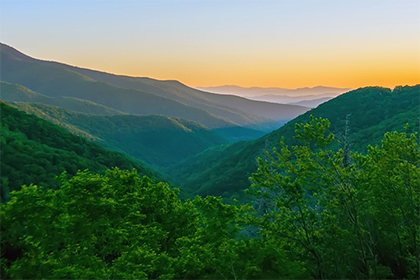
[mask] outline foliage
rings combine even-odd
[[[181,162],[173,168],[169,168],[169,173],[176,183],[182,186],[182,189],[189,193],[197,195],[221,195],[226,198],[229,197],[228,191],[232,192],[239,189],[243,184],[247,184],[248,179],[237,171],[243,168],[242,164],[248,165],[246,169],[254,170],[257,166],[255,162],[251,162],[243,160],[248,156],[245,150],[249,143],[243,141],[237,143],[212,147],[200,153]],[[219,170],[223,170],[223,177],[217,172],[213,172],[216,167]],[[181,177],[185,180],[180,180]],[[248,175],[250,177],[251,171]]]
[[[227,143],[227,140],[216,133],[197,123],[190,121],[162,116],[138,116],[130,115],[96,116],[77,113],[53,106],[34,103],[24,103],[20,102],[11,104],[26,112],[34,114],[41,118],[51,121],[67,129],[71,132],[83,136],[88,135],[99,144],[109,148],[125,152],[134,157],[144,161],[159,168],[165,167],[178,162],[185,158],[200,152],[209,147],[216,145]]]
[[[159,176],[143,164],[120,153],[108,150],[98,145],[71,134],[57,126],[31,115],[26,114],[0,102],[1,124],[1,184],[2,200],[6,199],[9,191],[19,189],[21,185],[39,184],[53,188],[59,186],[54,178],[64,171],[73,176],[80,169],[82,170],[88,168],[94,172],[103,172],[107,169],[116,166],[126,169],[136,168],[140,172],[154,178]]]
[[[167,269],[171,256],[171,249],[178,236],[190,230],[188,218],[194,218],[186,213],[175,193],[165,184],[156,184],[148,178],[140,178],[136,172],[123,172],[116,169],[107,171],[104,176],[81,172],[69,180],[62,177],[61,187],[54,191],[35,186],[23,187],[21,191],[11,193],[12,199],[2,208],[2,240],[6,245],[12,245],[22,250],[22,257],[10,264],[6,271],[12,278],[34,278],[38,279],[77,278],[105,279],[110,277],[136,279],[149,275],[153,278],[172,278],[171,271]],[[174,232],[173,222],[185,225]]]
[[[257,219],[263,236],[275,236],[283,241],[282,248],[305,263],[314,278],[327,279],[357,278],[372,279],[383,279],[389,277],[400,279],[420,277],[420,227],[419,222],[420,196],[420,152],[417,135],[396,132],[386,133],[381,146],[369,147],[366,155],[355,153],[351,154],[350,160],[346,162],[344,149],[334,151],[329,148],[337,141],[329,131],[329,120],[312,117],[309,124],[296,124],[296,137],[301,143],[290,148],[282,142],[281,149],[266,154],[266,159],[258,159],[259,169],[252,177],[253,184],[249,192],[256,198]]]
[[[243,191],[250,186],[247,179],[255,169],[255,159],[264,155],[265,151],[271,150],[284,136],[284,141],[289,145],[298,145],[298,140],[294,139],[295,131],[295,124],[306,122],[311,116],[329,119],[331,125],[330,129],[341,142],[334,142],[330,148],[336,150],[343,148],[347,129],[349,149],[366,154],[368,144],[374,145],[379,144],[384,134],[389,131],[402,131],[404,126],[408,123],[407,133],[419,131],[420,85],[412,86],[397,87],[393,90],[379,87],[371,87],[361,88],[341,95],[313,109],[291,121],[277,130],[259,139],[240,143],[236,143],[229,148],[212,149],[211,152],[204,152],[198,156],[190,158],[171,169],[170,173],[174,181],[182,183],[183,188],[194,190],[197,195],[218,195],[243,197]],[[213,160],[217,155],[220,160]],[[213,164],[206,163],[203,167],[203,162],[209,162]]]
[[[17,279],[33,278],[46,279],[260,279],[386,279],[414,279],[420,277],[420,226],[417,222],[420,218],[420,152],[417,135],[397,132],[386,133],[380,146],[369,146],[367,154],[353,153],[346,154],[346,149],[334,150],[330,148],[340,144],[330,130],[328,120],[311,117],[308,124],[297,124],[295,140],[301,143],[290,148],[282,141],[280,147],[258,159],[258,170],[250,177],[253,183],[248,192],[253,200],[253,205],[233,203],[225,204],[222,199],[210,196],[181,201],[177,189],[171,190],[167,183],[157,183],[145,176],[140,178],[136,170],[122,171],[117,168],[107,170],[104,175],[93,174],[85,170],[70,178],[64,173],[59,177],[60,187],[53,189],[30,184],[10,193],[11,199],[1,206],[2,277]]]
[[[84,171],[69,179],[61,175],[61,186],[58,190],[45,189],[35,185],[25,186],[19,191],[12,192],[10,201],[2,206],[1,215],[3,274],[14,279],[156,279],[200,279],[277,278],[303,275],[305,271],[299,264],[288,260],[281,250],[274,248],[258,239],[245,239],[239,234],[242,227],[245,207],[222,204],[220,197],[197,198],[182,203],[178,196],[178,191],[170,189],[166,183],[156,183],[146,177],[140,178],[136,171],[122,171],[118,169],[107,170],[103,176]]]

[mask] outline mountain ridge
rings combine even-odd
[[[232,93],[242,93],[245,95],[254,95],[256,92],[259,95],[266,94],[267,92],[274,93],[272,92],[285,94],[288,93],[295,93],[291,95],[293,96],[305,94],[313,94],[315,95],[323,93],[331,93],[346,92],[353,89],[351,88],[344,88],[325,86],[305,87],[295,88],[295,89],[276,87],[244,87],[236,85],[225,85],[221,86],[199,87],[195,87],[198,89],[212,92],[217,93],[225,94]]]
[[[0,99],[7,102],[36,102],[55,106],[74,111],[82,113],[88,113],[94,115],[115,115],[126,114],[119,111],[96,103],[92,101],[77,98],[73,97],[52,97],[33,91],[28,88],[21,85],[0,81],[0,85],[1,93]]]
[[[194,194],[205,195],[241,196],[241,192],[249,186],[248,177],[257,169],[256,158],[264,155],[265,151],[271,151],[273,146],[277,146],[283,136],[287,145],[295,145],[299,143],[293,138],[296,123],[305,123],[309,121],[309,116],[328,118],[331,124],[330,129],[342,141],[347,120],[350,127],[350,142],[353,151],[365,152],[367,144],[377,145],[387,131],[402,131],[408,122],[408,132],[420,132],[418,119],[420,104],[419,96],[420,92],[420,85],[414,86],[405,86],[397,87],[393,90],[381,87],[365,87],[346,93],[326,102],[289,122],[280,128],[256,140],[231,144],[218,149],[213,147],[211,152],[205,151],[175,166],[169,173],[175,181],[182,181],[184,187]]]
[[[297,105],[313,108],[326,101],[319,98],[333,98],[352,89],[349,88],[340,88],[323,86],[309,87],[305,87],[293,89],[270,87],[265,88],[261,87],[245,87],[230,85],[226,86],[206,87],[198,87],[198,89],[205,90],[221,95],[233,95],[246,98],[250,100],[274,103],[282,104]]]
[[[2,80],[12,83],[19,84],[41,93],[52,97],[63,96],[86,99],[122,112],[141,115],[154,114],[160,114],[173,117],[178,117],[197,121],[209,127],[214,128],[240,126],[262,129],[269,131],[279,125],[274,122],[291,119],[308,110],[308,108],[294,105],[282,105],[266,103],[260,103],[261,109],[252,111],[256,104],[244,99],[227,100],[230,97],[222,99],[215,97],[210,93],[205,93],[188,87],[177,81],[160,81],[149,78],[139,78],[115,75],[68,65],[61,63],[34,59],[2,43],[1,48],[2,62],[1,66],[3,75]],[[118,99],[114,94],[118,92]]]

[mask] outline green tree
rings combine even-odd
[[[282,249],[278,247],[275,240],[264,240],[250,236],[246,232],[247,216],[251,210],[247,205],[236,206],[223,203],[221,198],[210,196],[205,198],[197,197],[191,201],[199,214],[196,226],[197,230],[190,235],[180,238],[177,243],[181,249],[177,265],[181,271],[180,275],[184,275],[187,279],[274,279],[285,278],[289,279],[300,278],[308,278],[306,272],[300,263],[291,261]]]
[[[333,134],[328,132],[329,122],[325,119],[311,117],[309,124],[296,124],[296,137],[302,144],[289,148],[282,141],[280,152],[275,147],[272,154],[268,153],[265,160],[258,159],[259,169],[251,178],[253,184],[249,192],[259,201],[259,215],[255,219],[264,237],[277,236],[283,240],[282,248],[306,263],[312,276],[316,278],[358,278],[415,277],[419,275],[419,226],[419,194],[420,190],[419,171],[419,148],[414,134],[409,137],[404,133],[387,133],[381,147],[369,147],[367,155],[353,153],[348,158],[348,152],[341,150],[334,152],[330,148],[336,141]]]
[[[190,232],[192,223],[189,219],[195,220],[194,213],[183,206],[176,191],[171,191],[166,183],[155,183],[147,177],[140,178],[135,171],[130,172],[114,169],[107,171],[105,175],[97,175],[84,171],[67,180],[63,174],[61,186],[58,190],[46,190],[37,186],[23,186],[21,191],[11,192],[11,200],[2,206],[2,241],[5,248],[13,248],[21,250],[23,256],[4,265],[5,272],[13,278],[37,278],[41,279],[84,278],[98,279],[113,278],[174,278],[172,260],[176,253],[174,245],[178,238]]]
[[[249,207],[224,204],[221,198],[209,197],[203,198],[199,197],[183,202],[178,198],[178,191],[170,189],[166,183],[157,183],[146,177],[139,177],[135,171],[122,171],[116,168],[99,175],[84,171],[69,179],[64,173],[60,178],[61,184],[57,190],[47,189],[34,185],[24,186],[18,191],[12,191],[10,200],[3,204],[1,211],[2,273],[3,278],[24,279],[34,278],[41,279],[151,279],[163,278],[188,279],[219,278],[234,279],[255,278],[294,278],[306,275],[302,265],[289,259],[282,249],[277,247],[274,239],[267,243],[258,238],[250,238],[245,232]]]

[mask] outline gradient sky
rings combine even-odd
[[[354,88],[363,86],[376,85],[391,87],[398,85],[411,85],[420,83],[420,0],[327,0],[259,1],[235,0],[208,1],[192,0],[188,1],[168,0],[139,1],[129,0],[60,0],[40,1],[0,0],[0,41],[36,58],[58,61],[83,67],[119,74],[150,77],[160,79],[175,79],[191,86],[210,86],[233,84],[247,87],[252,86],[293,88],[319,85]]]

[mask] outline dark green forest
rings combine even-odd
[[[99,144],[108,148],[125,152],[134,157],[145,161],[148,165],[160,168],[177,163],[183,159],[196,154],[210,147],[228,143],[228,141],[217,133],[197,123],[187,120],[154,115],[146,116],[124,115],[102,116],[77,113],[54,106],[37,103],[14,102],[9,104],[18,108],[18,109],[55,123],[65,128],[72,133],[87,137]]]
[[[284,140],[257,160],[257,167],[249,180],[253,183],[246,193],[252,199],[252,203],[224,203],[221,198],[211,196],[180,200],[178,189],[171,189],[169,185],[138,174],[137,170],[130,171],[112,168],[99,175],[92,171],[78,171],[73,177],[63,173],[57,179],[58,187],[52,189],[48,181],[38,185],[30,184],[10,193],[10,198],[1,208],[2,279],[333,279],[418,279],[420,275],[419,221],[420,197],[420,155],[418,134],[409,133],[410,126],[406,125],[405,132],[386,132],[377,146],[366,145],[366,153],[352,152],[346,138],[339,140],[331,133],[329,120],[310,116],[307,121],[295,125],[295,145],[286,145]],[[17,115],[16,110],[3,105],[10,115]]]
[[[158,178],[158,174],[143,163],[126,155],[106,149],[81,137],[72,134],[52,123],[42,120],[35,116],[27,114],[9,106],[3,102],[0,102],[1,124],[1,149],[0,153],[1,163],[1,196],[2,200],[7,198],[9,191],[19,189],[21,185],[38,184],[52,188],[59,187],[58,183],[54,178],[64,172],[70,175],[75,175],[78,170],[88,169],[96,173],[101,173],[112,167],[119,167],[123,169],[129,169],[136,168],[139,172],[152,178]]]
[[[331,123],[330,129],[340,142],[333,143],[331,149],[336,150],[343,148],[344,138],[349,142],[349,149],[354,152],[366,153],[368,145],[380,144],[384,134],[390,131],[395,131],[412,133],[420,131],[420,85],[397,87],[392,90],[387,88],[377,87],[365,87],[345,93],[290,121],[278,129],[256,140],[236,143],[226,146],[214,147],[195,156],[186,159],[168,170],[172,179],[185,189],[197,195],[221,195],[225,197],[233,197],[245,199],[244,191],[249,185],[248,177],[257,169],[256,157],[263,157],[265,152],[278,145],[283,136],[287,145],[293,146],[299,143],[294,137],[296,124],[309,121],[310,116],[328,118]],[[405,131],[403,128],[406,123],[410,124]]]

